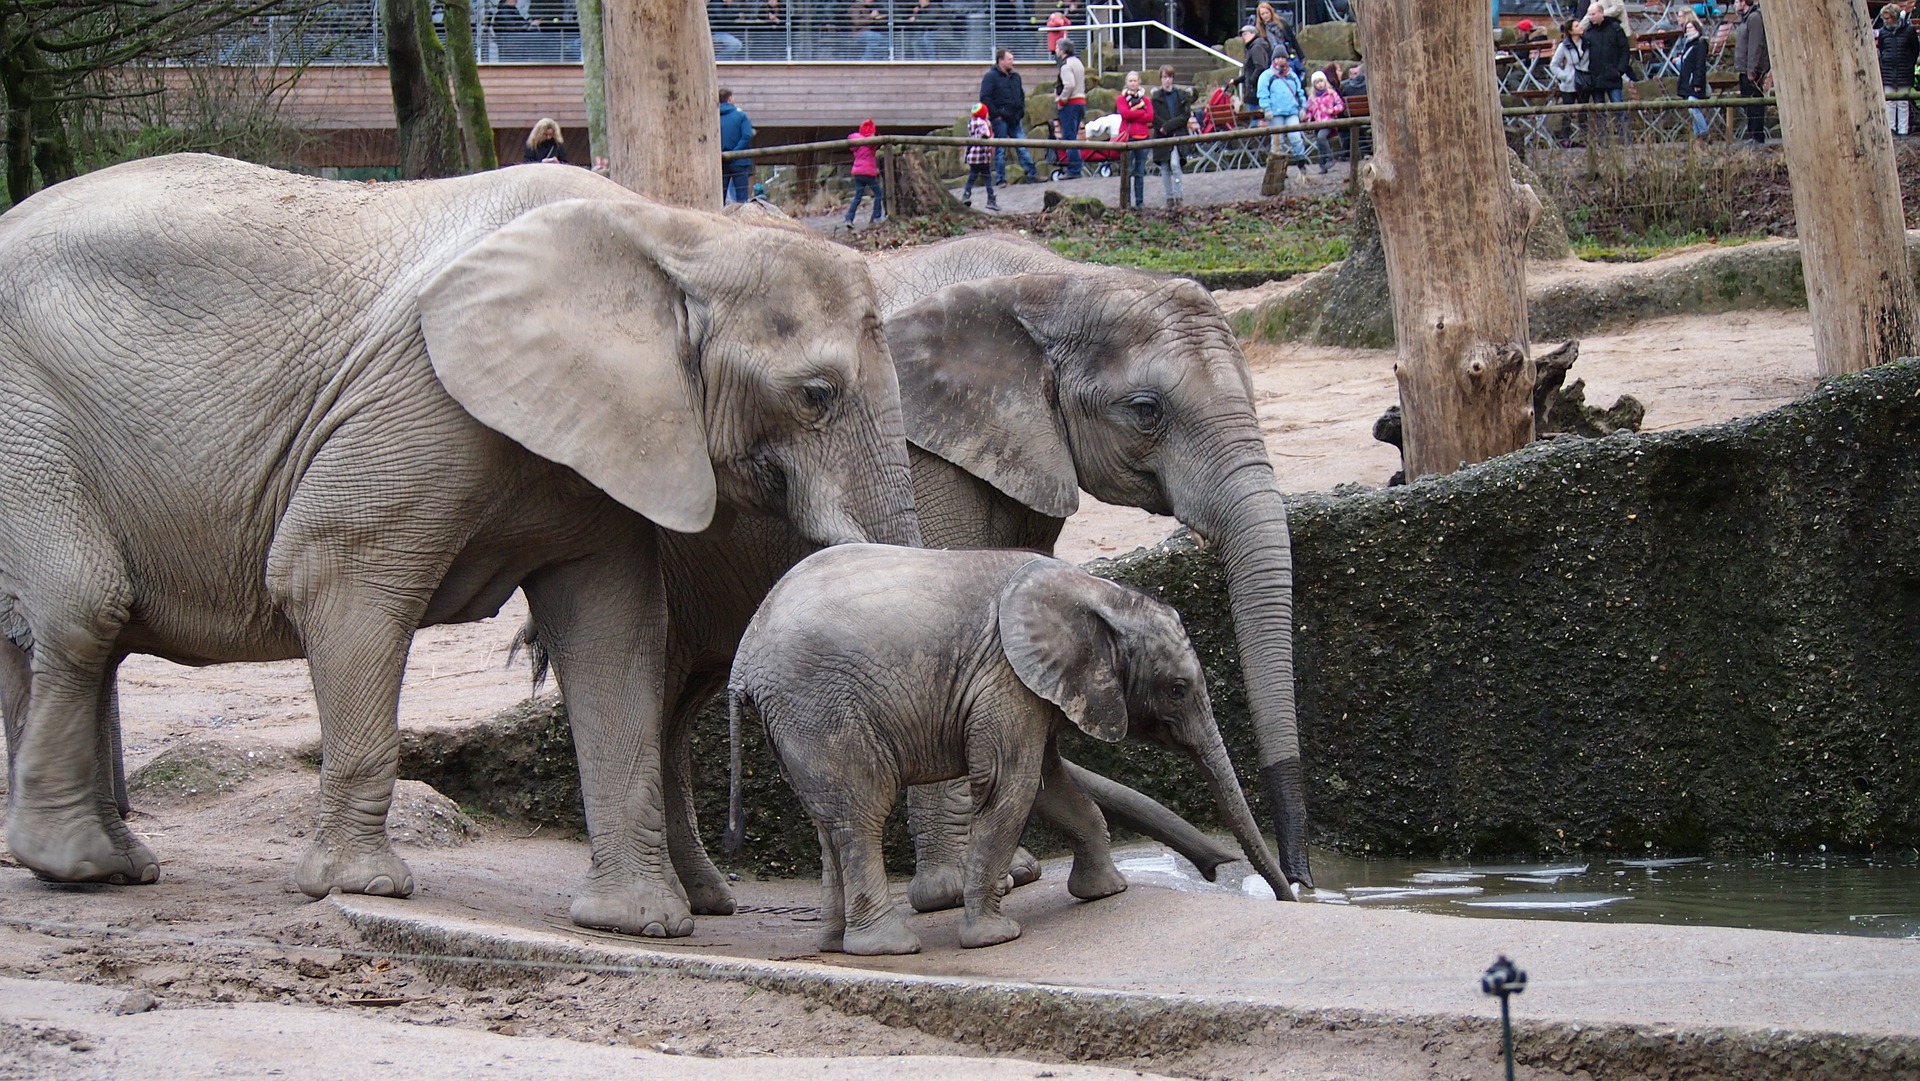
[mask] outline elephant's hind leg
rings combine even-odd
[[[714,865],[699,836],[693,786],[692,727],[702,706],[724,685],[725,671],[713,673],[696,673],[685,680],[683,689],[676,695],[671,677],[666,692],[673,705],[663,740],[667,841],[672,864],[695,915],[732,915],[736,909],[735,898],[724,874]]]
[[[93,572],[91,585],[67,581],[35,600],[34,652],[24,673],[20,663],[27,655],[9,642],[4,660],[7,724],[12,760],[7,842],[14,857],[41,877],[57,881],[144,884],[158,880],[159,864],[151,851],[125,825],[118,805],[115,779],[118,753],[106,716],[117,659],[113,643],[131,605],[131,592],[108,568],[108,561],[76,558],[68,566]]]
[[[964,779],[909,787],[907,796],[909,825],[915,844],[915,874],[909,886],[909,902],[918,912],[930,912],[959,907],[964,903],[965,866],[968,836],[974,800]],[[1016,847],[1008,869],[1013,887],[1024,886],[1040,878],[1039,862],[1026,849]]]

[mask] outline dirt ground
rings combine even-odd
[[[790,997],[667,975],[640,980],[582,971],[539,976],[524,986],[471,990],[435,980],[413,962],[369,955],[335,908],[307,901],[292,885],[292,870],[310,829],[316,779],[290,752],[314,746],[317,729],[305,667],[299,662],[190,668],[134,657],[121,670],[121,701],[129,770],[180,744],[212,740],[224,746],[214,769],[141,790],[132,823],[162,857],[163,881],[150,888],[50,887],[0,859],[0,983],[7,977],[97,985],[135,1017],[154,1001],[166,1009],[245,1003],[344,1008],[341,1013],[524,1037],[542,1036],[699,1056],[981,1055],[979,1048],[841,1013]],[[1590,403],[1630,393],[1646,404],[1649,430],[1681,428],[1760,412],[1808,391],[1816,379],[1806,312],[1672,318],[1585,340],[1573,375],[1587,380]],[[1397,451],[1371,440],[1372,421],[1395,400],[1391,353],[1258,344],[1248,350],[1260,413],[1283,489],[1302,492],[1348,483],[1379,485],[1398,468]],[[563,924],[566,900],[585,862],[580,847],[496,826],[477,833],[457,810],[424,786],[408,784],[396,815],[426,898],[441,892],[478,911],[518,866],[560,867],[540,887],[551,894],[549,923]],[[526,667],[508,662],[507,646],[525,610],[517,596],[497,618],[482,623],[423,631],[416,637],[401,707],[404,726],[460,725],[512,706],[528,693]],[[1333,1033],[1275,1060],[1269,1047],[1218,1048],[1171,1062],[1109,1062],[1133,1071],[1212,1077],[1491,1077],[1483,1048],[1434,1039],[1407,1044]],[[10,1018],[0,1010],[0,1078],[114,1076],[109,1043],[69,1026]],[[1084,498],[1059,547],[1077,561],[1156,543],[1175,527],[1171,521]],[[1222,294],[1224,306],[1251,302],[1242,294]]]

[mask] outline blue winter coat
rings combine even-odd
[[[1306,100],[1300,79],[1290,70],[1284,77],[1277,77],[1271,66],[1258,80],[1257,95],[1261,108],[1272,118],[1295,116],[1304,111]]]
[[[720,104],[720,143],[722,152],[751,148],[755,130],[746,113],[730,102]],[[753,163],[747,159],[734,159],[723,163],[723,175],[736,175],[751,172]]]

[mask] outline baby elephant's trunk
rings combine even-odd
[[[1286,878],[1271,850],[1267,846],[1240,787],[1232,764],[1216,729],[1208,741],[1195,749],[1194,756],[1209,784],[1216,805],[1252,865],[1273,889],[1278,900],[1287,901],[1298,900],[1298,895]]]
[[[744,689],[736,685],[728,684],[729,784],[727,822],[722,842],[722,851],[730,856],[739,856],[744,848],[741,712],[742,703],[747,698]]]

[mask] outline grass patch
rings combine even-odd
[[[1763,234],[1745,234],[1729,236],[1716,236],[1700,230],[1677,234],[1658,232],[1630,239],[1605,239],[1587,234],[1576,234],[1570,238],[1575,257],[1585,261],[1633,263],[1654,259],[1682,249],[1703,245],[1719,247],[1733,247],[1768,238]]]
[[[1290,221],[1273,221],[1269,215],[1228,206],[1206,214],[1191,212],[1178,218],[1109,214],[1105,220],[1063,235],[1049,235],[1050,229],[1037,230],[1051,248],[1065,257],[1091,263],[1132,267],[1204,278],[1229,273],[1265,272],[1272,279],[1313,271],[1344,258],[1347,254],[1346,207],[1328,204]]]
[[[949,216],[895,221],[851,235],[846,242],[866,250],[896,249],[976,231],[1015,231],[1039,241],[1070,260],[1190,276],[1211,287],[1239,287],[1313,271],[1346,257],[1350,209],[1343,195],[1189,207],[1173,213],[1160,208],[1123,212],[1109,208],[1094,215],[1058,210],[1025,214]]]

